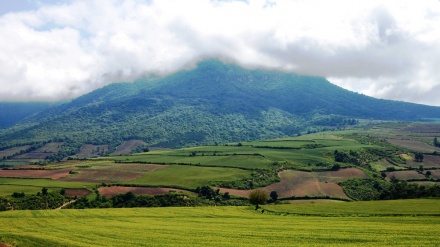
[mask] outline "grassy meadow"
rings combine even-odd
[[[435,216],[423,216],[424,210],[418,207],[422,205],[427,206],[426,210],[431,214],[440,206],[439,200],[426,201],[411,200],[402,202],[368,202],[350,203],[316,204],[316,209],[309,204],[264,206],[266,208],[294,211],[301,209],[304,214],[308,213],[312,216],[303,216],[284,214],[262,213],[250,207],[140,208],[33,211],[10,211],[0,213],[0,241],[13,246],[293,246],[383,246],[387,245],[400,246],[438,246],[440,242],[440,219],[438,209]],[[346,212],[362,212],[363,217],[351,216],[339,217],[335,216],[321,217],[323,212],[336,215],[340,213],[340,208],[331,205],[343,206]],[[377,215],[382,211],[388,212],[391,205],[396,212],[400,212],[401,216]],[[417,212],[417,217],[410,208]]]
[[[234,181],[250,177],[251,171],[233,168],[208,167],[204,167],[177,165],[172,165],[151,173],[146,173],[141,177],[130,182],[130,184],[156,186],[171,186],[189,188],[194,189],[199,186],[203,186],[212,181]]]

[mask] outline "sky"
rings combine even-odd
[[[401,0],[397,1],[369,0],[247,0],[45,0],[0,0],[0,101],[54,101],[74,98],[113,82],[131,81],[151,73],[171,73],[202,59],[219,57],[247,66],[287,71],[299,74],[325,77],[331,82],[346,89],[374,97],[440,106],[440,0]]]

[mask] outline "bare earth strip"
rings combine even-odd
[[[112,186],[110,187],[101,187],[98,189],[101,196],[102,195],[108,197],[112,197],[119,194],[123,194],[128,192],[132,192],[137,195],[161,195],[169,193],[169,191],[182,192],[189,192],[189,191],[172,188],[164,188],[142,187],[130,187],[116,186]]]
[[[279,173],[281,182],[277,183],[261,188],[259,188],[269,193],[272,191],[277,191],[279,198],[286,198],[296,196],[326,196],[349,199],[341,187],[337,184],[351,178],[367,178],[367,175],[362,171],[356,168],[349,168],[347,169],[342,169],[338,171],[314,172],[306,172],[290,170],[286,170]],[[252,190],[241,190],[221,188],[221,193],[228,192],[232,195],[238,196],[247,197]]]
[[[51,170],[25,170],[21,169],[15,170],[0,170],[0,177],[9,177],[28,178],[44,178],[59,179],[68,176],[70,171],[73,169],[71,168],[63,168],[65,169]]]

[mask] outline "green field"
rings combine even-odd
[[[279,213],[296,214],[300,215],[304,214],[308,215],[325,216],[368,216],[375,215],[373,216],[408,215],[428,215],[440,217],[440,199],[413,199],[409,200],[374,201],[356,202],[336,203],[324,204],[316,203],[294,204],[264,205],[263,208],[269,211]]]
[[[31,186],[21,185],[0,185],[0,196],[4,197],[5,196],[9,196],[13,194],[15,192],[20,193],[22,192],[28,195],[31,194],[36,194],[42,190],[42,187]],[[48,192],[51,192],[51,188],[48,188]]]
[[[405,208],[416,207],[425,201],[410,200],[403,203],[396,202],[393,206],[396,212],[403,212],[403,216],[339,217],[302,216],[269,214],[254,210],[250,207],[145,208],[123,209],[52,210],[48,211],[10,211],[0,213],[0,241],[15,246],[299,246],[417,246],[438,246],[440,242],[440,216],[415,216]],[[379,201],[364,206],[373,207],[378,211],[390,205]],[[352,203],[337,203],[347,205],[347,212],[355,211],[362,207]],[[327,208],[330,204],[323,204],[320,209],[338,213],[338,209]],[[316,212],[314,208],[309,213]]]
[[[139,178],[129,182],[131,184],[157,186],[169,186],[189,188],[195,189],[198,186],[203,186],[207,184],[211,181],[233,181],[251,177],[250,176],[251,172],[246,170],[232,168],[210,167],[203,167],[179,165],[172,165],[165,168],[145,174]]]
[[[11,178],[0,178],[0,194],[4,194],[4,191],[9,191],[8,186],[17,186],[34,187],[39,188],[40,191],[42,187],[53,188],[93,188],[96,184],[92,183],[82,182],[73,182],[63,181],[48,179],[31,179]],[[16,192],[21,192],[20,190]]]
[[[333,153],[336,149],[342,151],[354,150],[355,151],[378,146],[361,144],[354,140],[346,139],[327,133],[316,134],[263,141],[257,141],[229,144],[231,145],[206,146],[164,151],[155,151],[127,156],[113,156],[104,158],[121,162],[142,162],[168,164],[179,164],[226,167],[234,167],[246,169],[270,169],[273,162],[281,162],[286,163],[286,168],[299,169],[307,169],[308,164],[314,164],[320,162],[333,162]],[[319,145],[317,148],[309,145]]]

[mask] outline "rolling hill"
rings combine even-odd
[[[82,144],[110,145],[109,153],[124,141],[133,139],[145,141],[151,147],[178,147],[272,138],[297,134],[312,129],[334,128],[355,123],[353,119],[362,118],[417,121],[427,118],[440,118],[440,107],[377,99],[345,90],[332,84],[323,78],[297,75],[290,73],[258,69],[252,70],[214,60],[199,62],[196,67],[165,76],[151,76],[129,83],[115,83],[94,91],[69,102],[46,109],[7,129],[0,131],[0,149],[27,144],[43,143],[52,141],[63,143],[58,158],[77,153]]]

